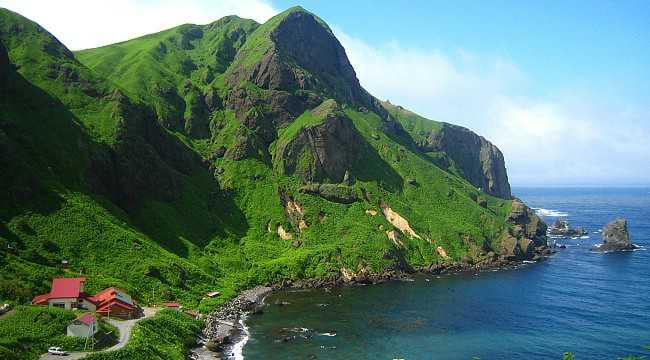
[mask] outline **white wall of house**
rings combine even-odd
[[[76,308],[83,309],[91,311],[96,311],[96,306],[92,303],[85,299],[71,298],[59,298],[55,299],[50,299],[48,302],[50,307],[61,307],[70,310]]]
[[[70,310],[77,307],[77,298],[59,298],[55,299],[50,299],[48,302],[50,307],[59,307],[64,308],[68,310]]]

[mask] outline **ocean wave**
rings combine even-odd
[[[337,334],[334,332],[327,332],[323,333],[319,333],[320,336],[335,337]]]
[[[240,341],[233,345],[232,351],[232,355],[231,359],[238,360],[244,360],[243,351],[244,347],[248,341],[250,337],[250,333],[248,327],[245,325],[246,315],[243,315],[239,322],[243,331],[242,338]]]
[[[533,208],[537,215],[545,217],[566,217],[570,215],[566,212],[561,211],[557,210],[540,208]]]
[[[582,236],[581,235],[580,239],[590,239],[590,236],[586,235]]]

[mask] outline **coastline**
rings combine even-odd
[[[222,305],[216,310],[207,316],[201,336],[207,340],[204,344],[192,350],[190,358],[199,360],[208,359],[229,359],[240,360],[244,359],[243,350],[249,339],[249,334],[245,322],[249,314],[259,312],[264,305],[264,299],[274,291],[292,289],[336,288],[379,284],[390,281],[412,281],[415,275],[447,275],[465,273],[475,273],[516,269],[522,266],[543,261],[556,252],[548,248],[536,252],[536,260],[510,260],[503,256],[487,261],[476,264],[465,262],[454,262],[403,269],[390,269],[377,273],[373,273],[362,267],[355,273],[344,269],[338,274],[334,274],[328,277],[312,279],[303,279],[295,281],[287,280],[274,284],[260,285],[242,292],[237,297]]]

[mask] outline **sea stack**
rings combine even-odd
[[[631,243],[627,225],[627,219],[618,218],[605,226],[602,233],[603,243],[600,247],[593,249],[600,251],[614,251],[629,250],[637,248],[637,246]]]

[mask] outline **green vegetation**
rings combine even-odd
[[[71,311],[55,308],[28,306],[17,306],[12,313],[0,317],[0,358],[5,359],[36,359],[40,354],[45,353],[50,346],[59,346],[68,351],[79,351],[84,349],[85,339],[66,336],[66,327],[80,314]],[[100,332],[96,335],[96,339],[103,339],[111,331],[110,339],[102,341],[104,347],[111,345],[115,340],[117,335],[115,327],[100,321]]]
[[[190,347],[195,344],[197,334],[201,328],[201,322],[177,311],[163,309],[152,318],[143,320],[137,323],[134,328],[128,344],[120,350],[109,352],[91,354],[85,359],[94,360],[102,360],[175,359],[181,360],[185,359]]]
[[[428,265],[477,255],[487,244],[497,249],[511,202],[482,193],[464,179],[437,166],[429,154],[423,154],[413,145],[441,126],[405,110],[386,107],[408,133],[397,136],[388,131],[379,111],[338,100],[342,110],[327,98],[328,89],[271,91],[249,82],[228,85],[224,78],[243,64],[252,65],[273,45],[269,32],[291,13],[305,11],[295,7],[261,25],[231,16],[205,26],[185,25],[118,44],[72,53],[38,25],[7,10],[0,10],[0,38],[12,63],[0,88],[0,188],[0,297],[26,304],[36,294],[47,292],[53,276],[86,276],[89,293],[113,285],[123,288],[143,304],[171,300],[207,312],[245,288],[262,283],[338,274],[341,268],[381,271],[404,259],[411,265]],[[330,116],[345,117],[363,141],[360,160],[350,166],[350,185],[326,184],[333,193],[357,195],[358,201],[346,205],[301,192],[301,178],[274,169],[276,149]],[[394,227],[382,216],[378,206],[382,200],[408,221],[420,238],[404,236],[395,244],[385,233]],[[285,193],[301,205],[304,228],[287,216],[279,193]],[[298,160],[298,168],[312,166],[317,159],[305,151]],[[277,114],[291,107],[296,113],[275,124]],[[292,240],[281,240],[276,231],[280,225],[293,235]],[[442,259],[435,247],[443,246],[452,259]],[[203,295],[217,289],[223,294],[214,300]],[[479,197],[487,201],[485,208],[476,204]],[[301,65],[285,59],[298,72]],[[174,353],[182,353],[182,345],[175,344]],[[380,213],[372,217],[365,212],[372,209]]]

